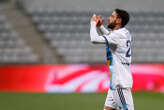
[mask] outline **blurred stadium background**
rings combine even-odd
[[[82,0],[0,0],[0,92],[0,109],[3,110],[55,110],[62,110],[66,109],[71,110],[102,110],[108,88],[109,81],[105,58],[105,46],[101,45],[94,45],[90,43],[89,33],[90,23],[90,19],[93,13],[96,13],[108,17],[115,8],[122,8],[127,10],[131,16],[131,20],[127,27],[130,31],[133,37],[132,66],[134,81],[133,93],[135,106],[135,110],[145,110],[164,109],[164,57],[164,13],[163,0]]]

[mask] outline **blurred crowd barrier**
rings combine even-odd
[[[87,64],[65,64],[63,65],[24,65],[4,66],[0,66],[0,91],[4,91],[25,92],[48,92],[59,93],[80,92],[107,92],[109,87],[109,83],[110,76],[108,71],[108,67],[104,64],[89,65]],[[131,69],[134,81],[132,90],[135,91],[153,91],[164,92],[164,64],[131,64]]]

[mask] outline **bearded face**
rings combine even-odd
[[[117,13],[115,12],[113,12],[111,16],[108,17],[108,26],[107,24],[108,28],[109,28],[113,30],[117,24],[116,20],[117,22]]]
[[[114,28],[116,25],[116,20],[112,22],[109,22],[107,27],[111,29],[115,29]]]

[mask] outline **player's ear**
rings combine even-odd
[[[123,23],[122,22],[122,19],[121,18],[117,18],[117,21],[115,21],[119,24]]]

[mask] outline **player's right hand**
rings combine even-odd
[[[100,18],[100,16],[96,16],[96,14],[92,14],[94,15],[92,16],[91,21],[95,21],[94,22],[98,23],[98,22]]]

